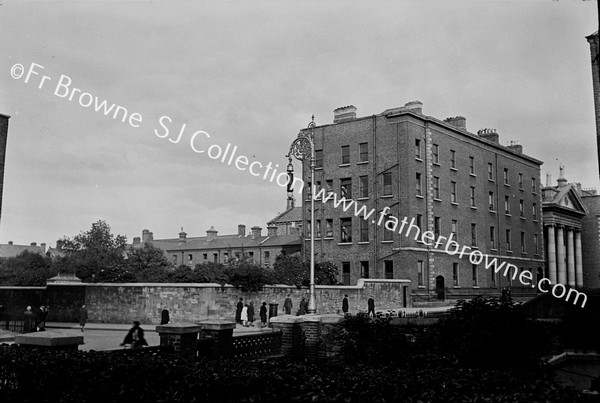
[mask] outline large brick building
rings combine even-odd
[[[8,122],[11,116],[0,114],[0,218],[1,216],[2,199],[3,191],[4,174],[5,166],[5,160],[6,150],[8,131]]]
[[[497,132],[490,129],[480,130],[477,135],[467,131],[465,117],[453,117],[443,121],[422,114],[422,103],[417,101],[371,116],[356,118],[356,107],[351,106],[335,109],[333,123],[315,127],[316,172],[314,185],[355,200],[376,213],[376,220],[384,210],[396,218],[407,217],[421,232],[428,231],[448,237],[451,233],[458,243],[499,258],[523,270],[532,271],[534,279],[544,273],[543,229],[541,219],[540,161],[524,154],[520,145],[501,146]],[[352,208],[346,212],[330,203],[322,204],[318,200],[315,209],[315,252],[317,261],[331,261],[340,267],[342,283],[353,284],[360,278],[381,278],[409,280],[404,290],[406,304],[428,302],[437,299],[453,299],[481,294],[498,294],[505,287],[513,287],[513,294],[532,295],[533,290],[524,288],[502,276],[493,274],[480,265],[475,267],[465,258],[461,259],[407,236],[386,229],[373,220],[356,217]],[[305,191],[303,204],[304,252],[307,258],[310,248],[310,191]],[[310,186],[310,167],[306,162],[303,166],[303,180]]]

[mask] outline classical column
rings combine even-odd
[[[557,280],[556,250],[555,247],[555,229],[553,225],[549,225],[547,228],[547,248],[546,248],[548,259],[548,270],[549,278],[552,284],[556,284]]]
[[[558,277],[558,283],[567,285],[566,284],[567,279],[565,255],[564,234],[564,227],[558,225],[557,230],[557,255]]]
[[[568,228],[564,230],[566,230],[567,234],[567,262],[568,284],[571,288],[576,286],[575,275],[575,266],[574,245],[573,228]]]
[[[575,232],[575,259],[576,281],[576,287],[583,287],[583,273],[582,256],[581,237],[581,233],[579,230]]]

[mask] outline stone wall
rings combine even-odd
[[[197,322],[208,319],[235,319],[236,302],[243,297],[245,302],[253,302],[255,307],[255,318],[259,321],[259,309],[262,302],[277,303],[280,315],[284,301],[288,293],[293,301],[293,314],[297,311],[301,297],[308,299],[308,289],[281,285],[267,286],[260,292],[244,292],[232,286],[222,287],[216,284],[168,284],[129,283],[125,284],[53,284],[46,287],[0,287],[0,300],[19,311],[28,305],[44,304],[51,306],[48,321],[78,322],[79,307],[85,303],[88,310],[89,322],[108,323],[129,323],[136,319],[145,324],[159,324],[162,309],[169,309],[171,322]],[[375,300],[376,310],[402,307],[402,287],[407,285],[403,280],[361,279],[356,286],[316,286],[317,312],[320,314],[341,312],[341,305],[344,295],[348,294],[350,312],[367,311],[367,300],[372,294]]]

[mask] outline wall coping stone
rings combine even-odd
[[[84,336],[78,336],[70,335],[57,331],[45,331],[41,332],[31,333],[15,336],[14,344],[32,345],[52,347],[56,346],[75,345],[79,345],[84,344]]]
[[[322,314],[324,315],[320,315],[322,324],[323,323],[337,323],[341,322],[344,318],[344,316],[343,315],[335,314]]]
[[[219,330],[234,329],[236,328],[236,324],[234,321],[217,319],[212,319],[198,322],[198,324],[202,330]]]
[[[281,315],[274,317],[270,318],[270,323],[273,324],[277,323],[290,324],[301,323],[305,321],[304,317],[308,315],[297,316],[289,315]]]
[[[163,325],[156,325],[156,333],[176,334],[199,333],[202,327],[203,326],[193,323],[171,323]]]

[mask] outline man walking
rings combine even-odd
[[[374,298],[372,294],[368,300],[368,315],[370,318],[372,313],[372,317],[375,318],[375,307]]]
[[[236,323],[240,324],[242,323],[241,318],[242,310],[244,306],[243,302],[243,298],[239,298],[239,300],[236,307],[236,315],[235,317]]]
[[[345,294],[342,303],[342,311],[345,317],[348,313],[349,307],[348,296],[349,295]]]
[[[84,328],[87,320],[88,318],[88,312],[86,308],[86,305],[85,304],[81,306],[79,317],[79,322],[81,330],[81,332],[84,332]]]
[[[288,294],[286,299],[285,299],[283,308],[286,315],[290,315],[293,306],[292,301],[290,297],[290,294]]]

